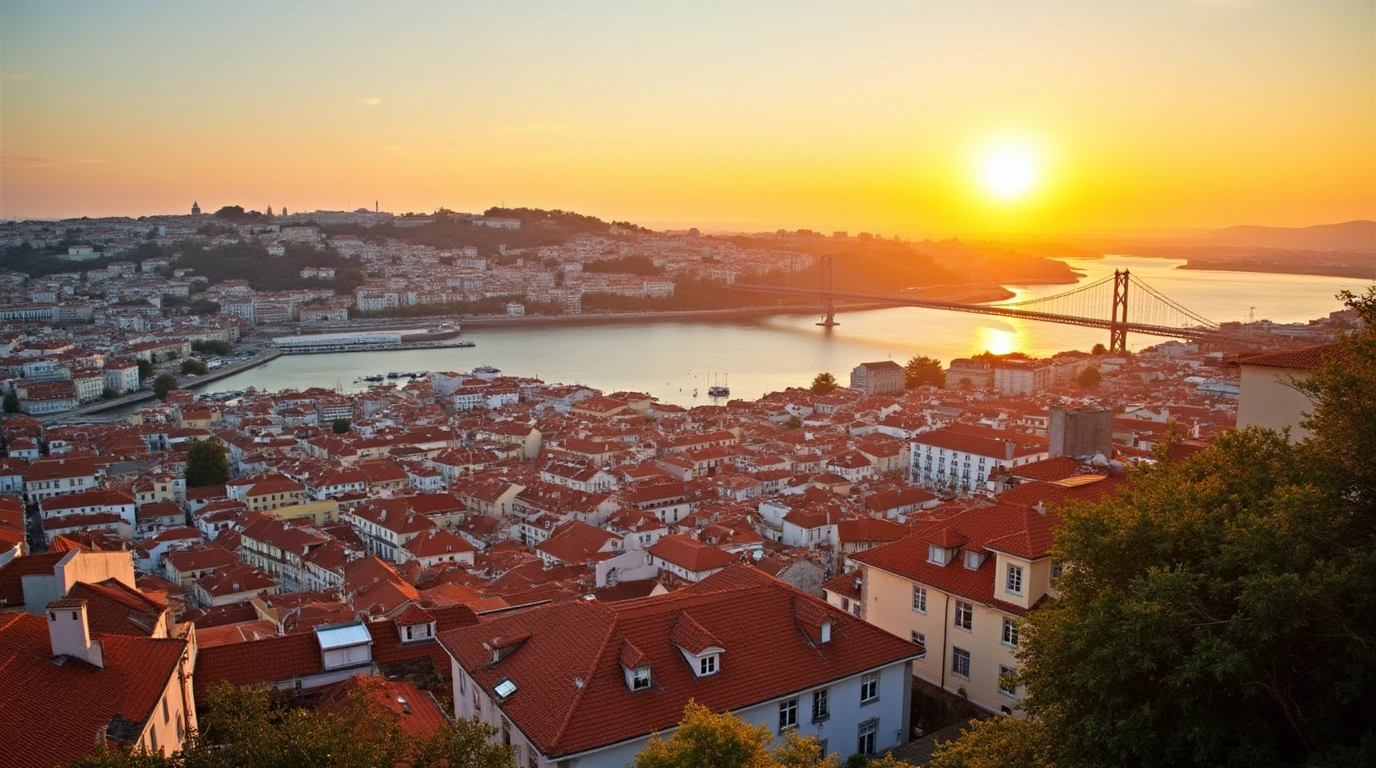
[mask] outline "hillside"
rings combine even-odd
[[[1357,220],[1347,222],[1298,228],[1290,228],[1247,225],[1235,226],[1186,238],[1180,244],[1227,247],[1360,251],[1376,251],[1376,221]]]

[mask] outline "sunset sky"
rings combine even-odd
[[[0,217],[184,213],[191,205],[308,210],[380,205],[390,211],[477,210],[499,204],[566,209],[661,227],[866,229],[911,235],[1129,232],[1251,224],[1297,226],[1376,217],[1376,4],[1369,0],[1062,0],[1039,2],[590,2],[424,3],[278,0],[270,3],[6,2],[0,11]]]

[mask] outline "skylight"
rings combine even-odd
[[[517,690],[517,685],[508,678],[503,678],[495,685],[494,692],[502,699],[506,699]]]

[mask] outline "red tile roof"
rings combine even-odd
[[[410,735],[429,736],[444,726],[447,721],[432,698],[411,683],[356,675],[336,686],[320,701],[318,710],[346,714],[352,711],[353,695],[360,694],[371,700],[391,716]]]
[[[611,604],[580,600],[555,604],[496,618],[478,625],[442,634],[444,646],[489,694],[500,679],[509,678],[518,688],[500,704],[502,710],[547,756],[562,757],[674,727],[690,698],[716,711],[732,710],[915,657],[921,649],[747,567],[729,569],[689,588],[662,596]],[[719,673],[697,679],[671,637],[684,613],[724,650]],[[623,658],[646,659],[653,673],[650,689],[632,693],[627,687],[621,665]],[[799,625],[800,616],[829,618],[834,623],[830,642],[822,646]],[[495,664],[487,644],[497,637],[527,634],[531,638]]]
[[[195,687],[198,696],[203,696],[216,684],[222,682],[238,685],[273,682],[308,676],[323,671],[322,657],[318,640],[313,632],[306,632],[199,649],[195,673]]]
[[[722,568],[736,561],[736,556],[684,534],[676,534],[664,537],[646,550],[653,556],[679,566],[690,572],[699,573],[718,568]]]
[[[1324,344],[1301,349],[1268,353],[1240,359],[1238,365],[1245,365],[1306,370],[1315,370],[1322,366],[1323,362],[1339,348],[1336,344]]]
[[[186,641],[100,634],[104,669],[70,658],[55,662],[45,617],[13,612],[0,615],[0,678],[6,683],[0,696],[0,744],[4,744],[3,764],[20,768],[43,768],[68,763],[92,751],[102,733],[116,717],[140,727],[151,718],[186,649]]]

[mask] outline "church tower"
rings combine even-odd
[[[193,205],[191,209],[191,216],[198,216],[201,214],[201,210],[199,207],[198,202],[193,201]]]

